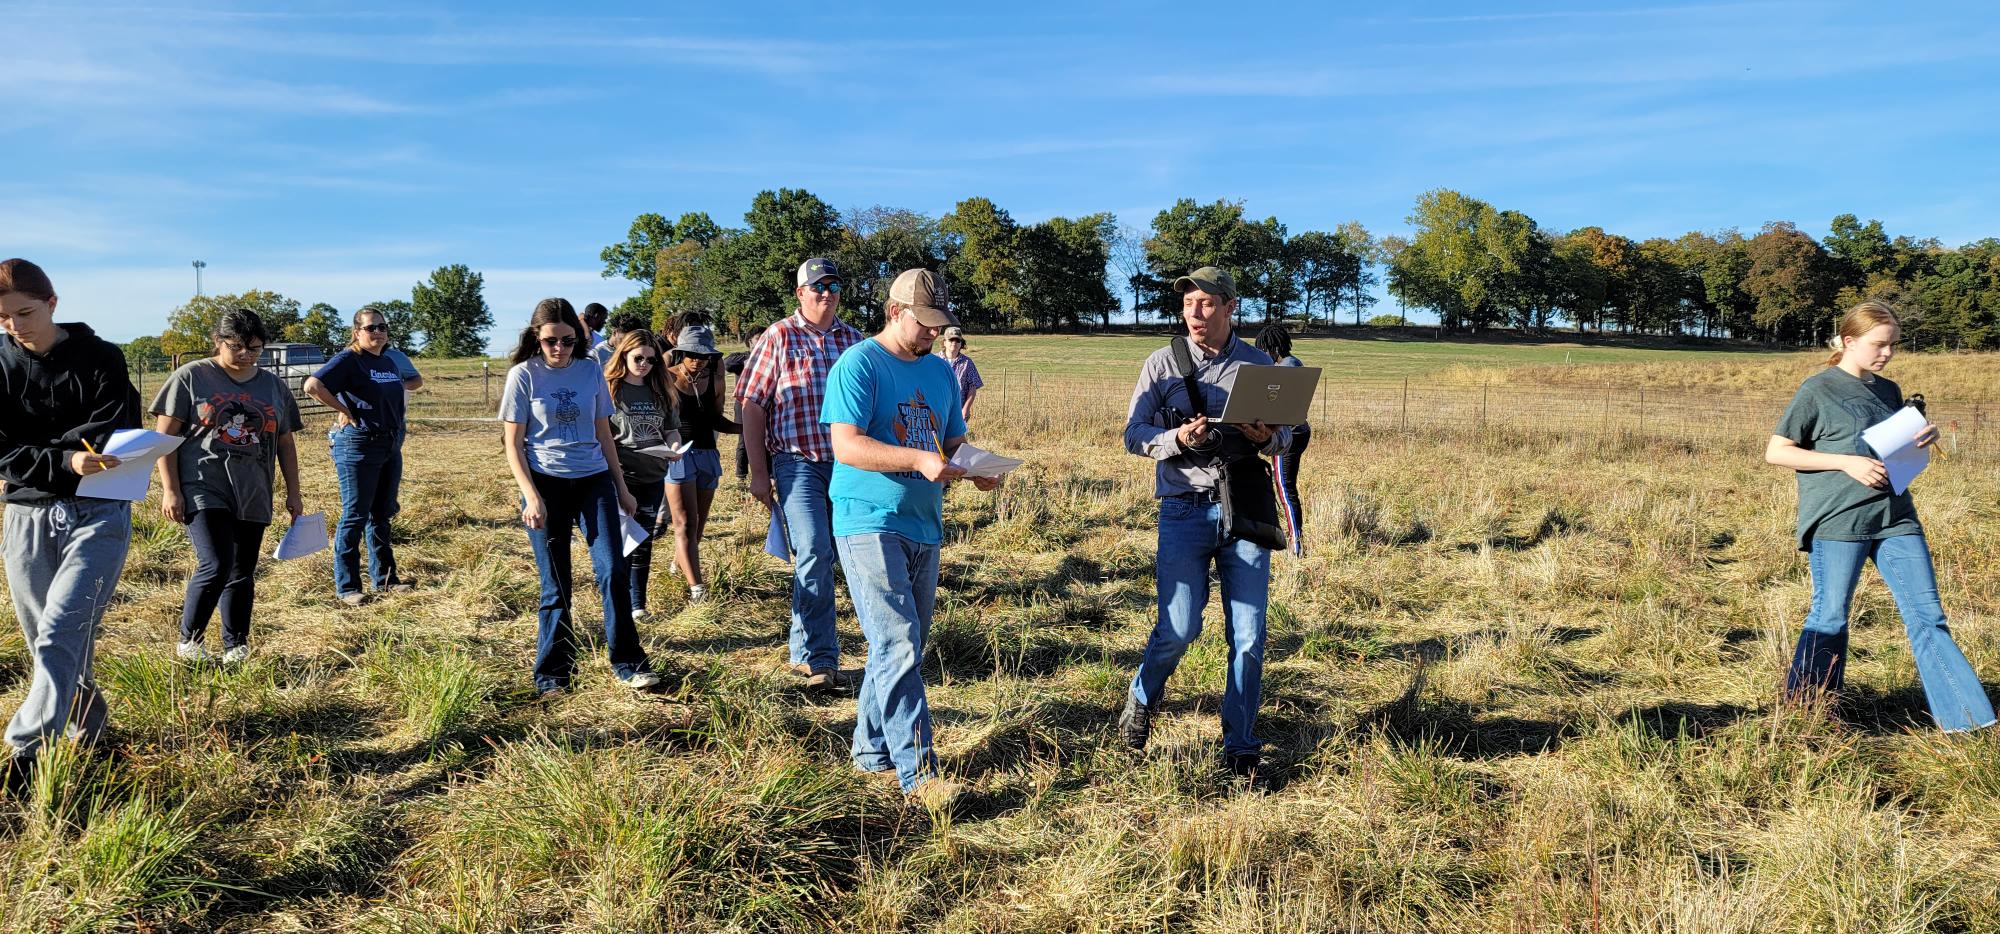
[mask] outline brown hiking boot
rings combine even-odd
[[[965,794],[966,789],[963,784],[940,777],[927,778],[906,796],[909,801],[932,812],[948,812]]]

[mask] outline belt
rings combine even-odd
[[[1211,491],[1195,491],[1183,493],[1170,494],[1162,498],[1182,500],[1190,502],[1206,504],[1213,504],[1221,502],[1219,493]]]

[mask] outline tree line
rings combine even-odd
[[[980,331],[1068,329],[1109,322],[1124,305],[1166,321],[1179,312],[1169,283],[1185,271],[1208,264],[1227,268],[1238,282],[1247,315],[1267,321],[1385,323],[1407,318],[1367,317],[1380,286],[1404,308],[1432,311],[1446,333],[1477,332],[1494,327],[1724,337],[1794,344],[1822,342],[1839,310],[1865,298],[1887,299],[1901,309],[1911,345],[1980,350],[2000,346],[2000,240],[1989,238],[1951,249],[1934,238],[1890,237],[1879,222],[1840,214],[1823,242],[1780,220],[1747,237],[1735,229],[1637,241],[1593,225],[1563,232],[1544,229],[1530,217],[1445,188],[1421,194],[1407,219],[1408,233],[1377,237],[1358,222],[1293,233],[1275,217],[1248,217],[1241,201],[1182,199],[1136,230],[1107,212],[1024,225],[987,198],[967,198],[941,217],[881,206],[842,212],[805,190],[780,189],[755,195],[741,227],[723,227],[705,212],[638,215],[623,241],[603,248],[604,275],[638,281],[642,290],[620,308],[656,321],[699,310],[733,331],[780,318],[790,310],[793,270],[805,256],[832,256],[848,275],[846,307],[866,324],[877,323],[889,277],[919,265],[944,272],[962,320]]]
[[[302,343],[331,348],[347,344],[353,317],[324,302],[303,308],[300,301],[272,291],[253,289],[240,293],[197,297],[171,311],[162,335],[140,337],[124,346],[131,362],[171,360],[181,354],[204,354],[212,349],[211,333],[224,312],[234,309],[247,309],[260,315],[275,342]],[[392,346],[427,357],[485,356],[486,333],[495,323],[483,295],[483,276],[462,263],[436,268],[425,281],[414,284],[409,297],[365,303],[383,312],[390,328]]]

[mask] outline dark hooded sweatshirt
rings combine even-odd
[[[67,336],[44,355],[25,350],[9,335],[0,332],[0,476],[7,488],[0,501],[41,507],[75,494],[80,477],[68,468],[71,453],[85,449],[82,439],[101,452],[115,429],[139,427],[142,403],[128,376],[124,355],[117,346],[97,337],[87,324],[61,324]]]

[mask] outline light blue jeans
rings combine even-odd
[[[856,767],[875,773],[893,767],[906,793],[937,773],[931,722],[921,665],[932,617],[939,569],[940,545],[924,545],[892,532],[841,536],[836,543],[852,601],[869,647],[865,670],[857,701],[857,719],[850,753]]]
[[[772,455],[772,478],[793,557],[794,575],[790,629],[790,660],[795,664],[807,664],[812,671],[838,670],[840,649],[836,630],[834,564],[836,551],[833,539],[829,492],[832,462],[814,462],[787,451]]]
[[[1263,746],[1253,730],[1260,702],[1269,582],[1269,551],[1251,542],[1225,539],[1221,529],[1221,504],[1174,495],[1160,500],[1156,557],[1158,618],[1129,691],[1139,703],[1155,707],[1163,699],[1165,686],[1191,642],[1201,633],[1211,564],[1219,580],[1229,643],[1228,669],[1220,711],[1226,755],[1257,754]]]
[[[44,507],[15,504],[6,505],[3,532],[7,581],[32,665],[29,691],[7,728],[5,738],[16,757],[33,758],[45,741],[67,734],[92,743],[103,733],[109,710],[93,678],[94,643],[101,618],[121,576],[131,536],[130,502],[72,497]]]
[[[1922,533],[1871,541],[1813,540],[1809,556],[1814,591],[1812,608],[1804,624],[1786,680],[1786,693],[1795,696],[1813,687],[1838,692],[1843,685],[1848,641],[1848,615],[1852,597],[1865,563],[1872,559],[1890,590],[1905,627],[1914,660],[1935,724],[1946,732],[1966,731],[1994,724],[1996,715],[1971,665],[1951,637],[1938,595],[1930,551]]]

